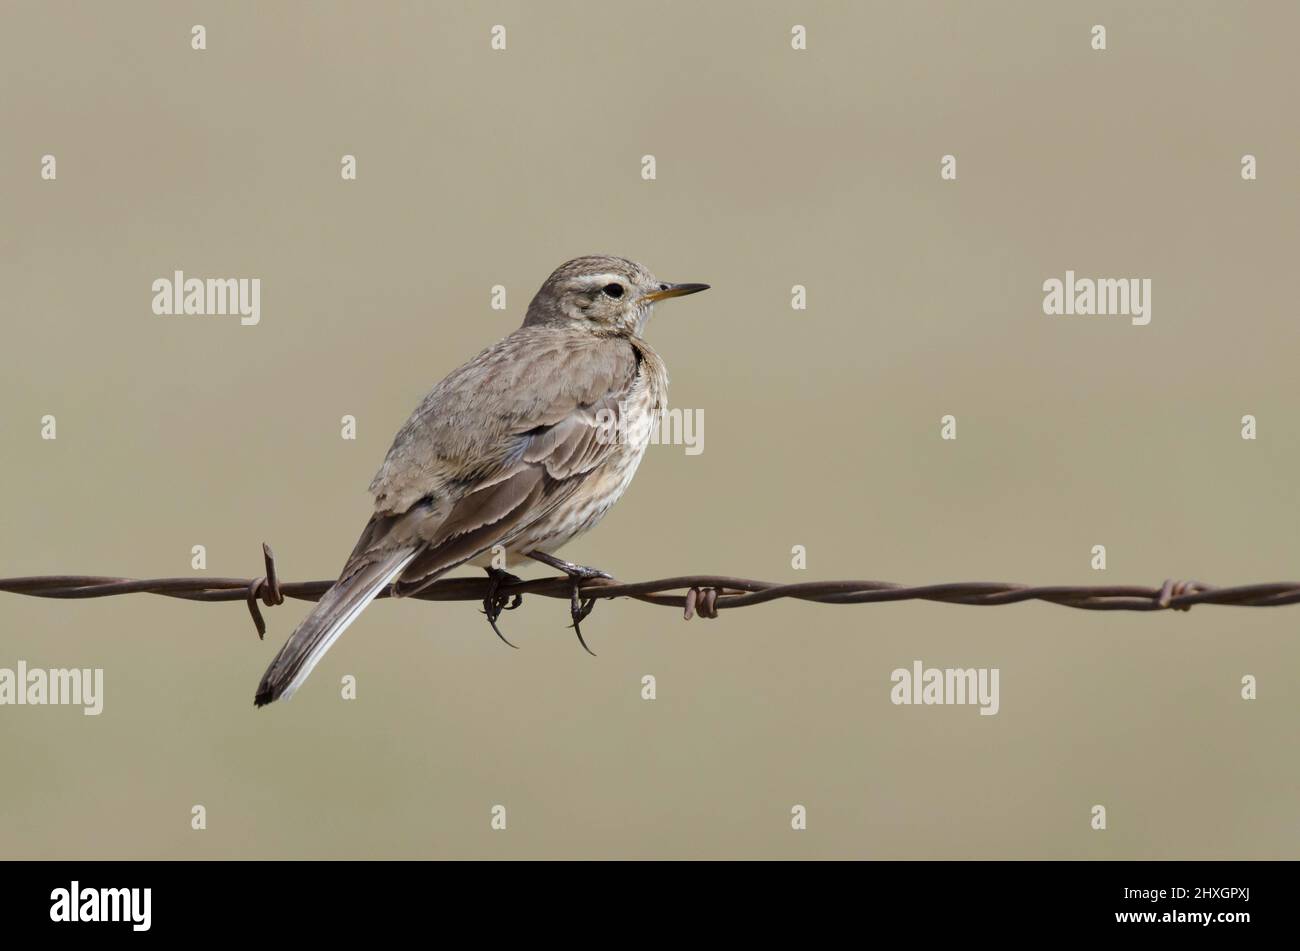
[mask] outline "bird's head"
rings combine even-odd
[[[708,289],[708,284],[674,284],[661,281],[640,264],[623,258],[603,255],[576,258],[560,266],[549,276],[530,303],[524,325],[551,324],[567,324],[606,334],[640,334],[655,302]]]

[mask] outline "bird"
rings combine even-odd
[[[501,583],[519,580],[496,564],[502,551],[506,568],[529,558],[562,571],[572,582],[570,614],[583,647],[580,623],[595,602],[579,600],[581,582],[612,575],[556,557],[558,548],[596,525],[628,488],[650,440],[652,425],[666,407],[668,376],[666,364],[642,337],[656,302],[708,290],[708,284],[660,282],[645,266],[619,256],[593,255],[574,258],[555,269],[532,298],[521,326],[445,377],[429,391],[397,433],[369,487],[375,509],[334,583],[292,633],[262,676],[254,698],[256,707],[292,697],[331,646],[370,603],[385,590],[397,597],[415,595],[450,570],[469,564],[486,569],[491,583],[483,607],[494,632],[502,609],[519,605],[498,594]]]

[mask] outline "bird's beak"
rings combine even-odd
[[[642,296],[643,302],[650,303],[665,299],[693,294],[709,289],[711,285],[699,283],[683,283],[679,284],[669,284],[663,285],[658,289]]]

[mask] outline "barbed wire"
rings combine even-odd
[[[794,599],[825,604],[855,604],[918,600],[955,604],[990,606],[1039,601],[1085,610],[1156,611],[1187,610],[1198,604],[1271,607],[1300,603],[1300,582],[1276,582],[1219,588],[1196,581],[1167,580],[1157,587],[1126,585],[1038,586],[999,582],[962,582],[909,586],[890,582],[859,580],[780,583],[716,575],[689,575],[632,583],[598,577],[577,582],[582,599],[632,598],[641,602],[683,609],[684,617],[716,618],[720,610],[750,606],[780,599]],[[270,547],[263,545],[265,575],[251,579],[208,577],[165,578],[143,580],[101,576],[67,575],[0,578],[0,591],[42,598],[65,599],[97,598],[139,593],[203,602],[245,601],[260,638],[267,630],[258,603],[271,608],[287,599],[316,601],[331,587],[333,581],[281,582]],[[494,590],[487,578],[443,578],[410,597],[426,601],[480,601],[491,595],[505,599],[527,594],[570,600],[575,582],[566,576],[500,582]],[[392,596],[386,589],[379,597]]]

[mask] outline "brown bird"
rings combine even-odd
[[[254,697],[257,707],[293,694],[333,643],[371,601],[390,585],[396,596],[413,595],[453,568],[469,563],[485,567],[493,583],[483,606],[493,627],[507,600],[495,594],[500,583],[515,577],[491,565],[494,548],[504,549],[506,566],[527,556],[565,572],[574,582],[571,610],[575,629],[593,606],[578,599],[578,582],[608,574],[554,557],[555,549],[594,526],[626,490],[646,449],[654,422],[665,407],[668,376],[663,361],[640,336],[656,301],[706,290],[709,285],[661,283],[643,266],[619,257],[591,256],[571,260],[552,272],[533,299],[521,327],[443,379],[428,393],[398,433],[370,487],[376,509],[337,579],[285,643],[265,673]]]

